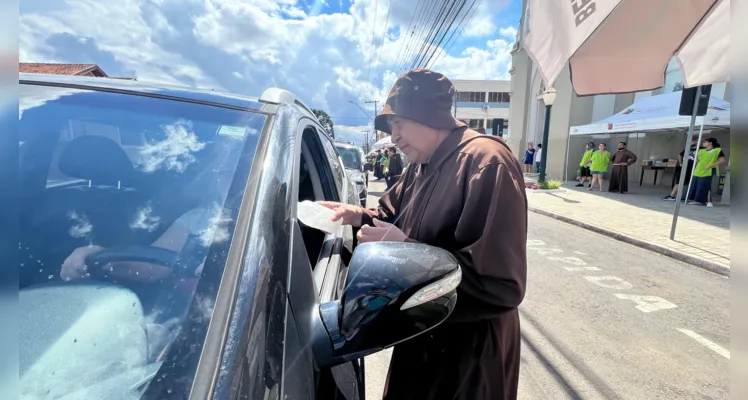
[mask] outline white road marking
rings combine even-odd
[[[726,349],[706,338],[688,329],[678,328],[677,330],[686,335],[690,337],[699,343],[715,352],[720,355],[730,360],[730,351]]]
[[[580,251],[574,251],[575,254],[580,255],[586,255],[588,254]]]
[[[528,247],[535,246],[544,246],[545,244],[546,243],[540,240],[538,240],[528,239],[526,243],[526,244]]]
[[[568,271],[573,271],[571,272],[582,271],[601,271],[601,269],[597,267],[563,267]]]
[[[676,308],[676,305],[662,298],[655,296],[629,295],[630,294],[616,294],[614,295],[620,299],[631,300],[637,303],[636,308],[643,312],[647,313],[660,310]]]
[[[587,263],[583,260],[579,258],[575,257],[546,257],[548,260],[553,261],[558,261],[574,265],[581,266],[587,265]]]
[[[620,278],[613,276],[584,276],[585,279],[602,287],[611,289],[620,290],[627,290],[633,288],[632,284]],[[616,282],[614,283],[605,283],[607,282]]]
[[[563,253],[563,250],[556,248],[551,249],[533,248],[529,248],[529,250],[531,250],[535,251],[539,254],[542,255],[546,255],[556,253]]]

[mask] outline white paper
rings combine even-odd
[[[335,233],[342,225],[341,221],[333,222],[332,219],[335,213],[334,211],[316,203],[311,201],[298,202],[297,211],[297,219],[305,225],[322,231],[328,233]]]

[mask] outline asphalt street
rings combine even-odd
[[[582,229],[550,218],[530,213],[528,241],[528,285],[525,299],[520,308],[523,341],[520,392],[520,399],[729,399],[730,335],[729,279],[630,245]],[[380,400],[391,352],[387,351],[366,358],[367,400]],[[371,181],[369,205],[373,207],[384,184]]]

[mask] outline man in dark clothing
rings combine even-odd
[[[461,263],[463,278],[457,290],[458,298],[454,311],[445,322],[428,332],[395,346],[384,396],[384,400],[500,400],[517,398],[520,361],[520,322],[517,308],[524,298],[526,283],[527,204],[522,168],[508,146],[496,137],[478,134],[453,117],[451,111],[455,90],[451,82],[442,74],[420,69],[403,74],[396,82],[381,113],[375,119],[376,130],[392,133],[392,140],[411,162],[403,176],[380,200],[378,208],[369,210],[341,203],[322,203],[335,211],[334,220],[361,227],[358,237],[360,243],[374,241],[400,241],[424,243],[450,251]]]
[[[385,178],[387,185],[388,190],[399,180],[403,170],[403,165],[402,160],[395,147],[391,147],[389,150],[390,158],[389,170]]]
[[[628,167],[634,164],[637,160],[637,156],[632,152],[628,150],[625,142],[620,142],[618,145],[618,150],[612,157],[613,167],[610,180],[609,192],[617,192],[624,193],[628,192]]]
[[[380,180],[383,176],[382,169],[381,161],[382,157],[382,153],[381,150],[377,150],[375,158],[374,171],[374,175],[376,179],[376,180]]]
[[[682,164],[685,159],[685,151],[683,150],[679,153],[678,160],[678,165],[676,168],[675,179],[675,183],[669,195],[664,197],[663,200],[671,201],[675,201],[679,185],[681,174],[685,173],[684,188],[682,196],[682,200],[685,200],[687,192],[693,169],[696,152],[698,149],[698,136],[692,136],[691,141],[691,145],[686,165]]]

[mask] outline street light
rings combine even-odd
[[[548,143],[551,109],[556,98],[556,90],[552,88],[545,91],[542,96],[546,109],[545,121],[542,144],[542,148],[539,173],[538,182],[545,182],[546,178],[546,163],[548,151]]]

